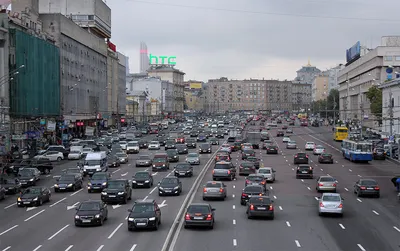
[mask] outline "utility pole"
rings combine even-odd
[[[393,135],[393,105],[394,101],[392,97],[392,93],[391,89],[390,89],[389,94],[389,108],[390,124],[390,135],[388,136],[392,137]],[[391,88],[392,87],[388,87],[390,88]]]
[[[334,94],[333,96],[333,126],[335,126],[336,122],[336,100]]]

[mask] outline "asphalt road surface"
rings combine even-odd
[[[278,251],[303,250],[310,251],[340,250],[347,251],[376,251],[399,250],[400,236],[399,202],[396,196],[396,192],[390,180],[394,175],[400,173],[399,165],[389,161],[373,161],[368,164],[353,163],[343,158],[340,151],[340,143],[332,141],[331,127],[295,127],[292,139],[297,142],[298,150],[285,149],[282,138],[275,138],[277,129],[271,130],[271,135],[281,149],[278,155],[267,155],[264,150],[257,150],[257,156],[263,159],[264,166],[275,167],[277,181],[268,185],[274,199],[275,209],[275,220],[247,219],[244,206],[240,206],[240,197],[244,184],[244,176],[239,176],[235,181],[226,181],[229,197],[224,201],[213,201],[209,202],[216,210],[216,224],[213,230],[179,228],[170,236],[168,235],[178,213],[194,182],[203,168],[208,168],[206,173],[194,195],[193,202],[202,202],[202,185],[211,178],[211,168],[206,164],[213,154],[201,154],[201,165],[194,168],[195,174],[190,178],[181,178],[183,185],[183,194],[175,197],[159,197],[156,188],[133,190],[133,200],[126,205],[109,205],[109,219],[102,227],[75,227],[73,218],[75,213],[74,205],[89,199],[100,199],[100,193],[88,193],[86,187],[73,193],[53,193],[51,202],[36,208],[16,208],[16,196],[9,196],[0,203],[0,251],[102,251],[143,251],[160,251],[168,239],[170,250],[181,251],[193,251],[218,250],[263,251],[267,250]],[[330,175],[338,179],[338,190],[344,198],[344,218],[324,216],[318,216],[317,201],[318,194],[315,190],[316,180],[305,180],[295,179],[295,167],[293,163],[293,155],[300,150],[304,151],[305,141],[312,141],[326,147],[327,151],[334,155],[335,164],[318,164],[317,157],[310,154],[315,176]],[[166,205],[161,208],[163,221],[158,231],[144,231],[128,232],[126,223],[127,211],[136,199],[154,199],[160,204]],[[381,188],[381,198],[357,198],[353,193],[354,182],[362,177],[377,179]],[[129,156],[129,163],[117,168],[109,169],[113,177],[130,179],[135,172],[147,168],[136,168],[134,163],[138,155]],[[67,168],[76,166],[76,161],[66,161],[54,169],[50,176],[43,176],[38,185],[52,187],[54,183],[53,177]],[[172,168],[169,172],[153,173],[155,185],[164,177],[171,174]],[[235,165],[239,165],[241,161],[238,152],[232,154]],[[141,150],[140,154],[153,154],[159,151]],[[213,153],[219,147],[213,146]],[[182,154],[180,162],[186,157]]]

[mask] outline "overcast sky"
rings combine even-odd
[[[373,48],[381,44],[381,36],[400,35],[399,0],[230,0],[107,0],[112,12],[112,41],[117,45],[117,49],[129,57],[131,72],[139,72],[139,56],[140,40],[147,44],[149,53],[156,55],[176,56],[177,68],[186,73],[186,80],[193,79],[206,81],[213,78],[226,77],[233,79],[257,78],[291,80],[296,76],[296,71],[310,59],[311,64],[323,70],[345,62],[345,51],[360,40],[363,45]]]

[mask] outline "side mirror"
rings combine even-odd
[[[271,202],[274,202],[274,200],[271,200]]]
[[[214,211],[217,209],[213,208],[210,210]]]
[[[132,209],[129,209],[126,211],[131,212],[132,212]]]
[[[78,211],[78,208],[75,208],[76,211]]]
[[[222,186],[227,187],[227,185],[225,184]]]
[[[344,201],[346,199],[342,198],[340,199]]]

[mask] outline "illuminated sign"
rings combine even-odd
[[[149,62],[150,64],[161,65],[176,65],[175,59],[176,61],[176,56],[155,56],[151,54],[149,56]]]

